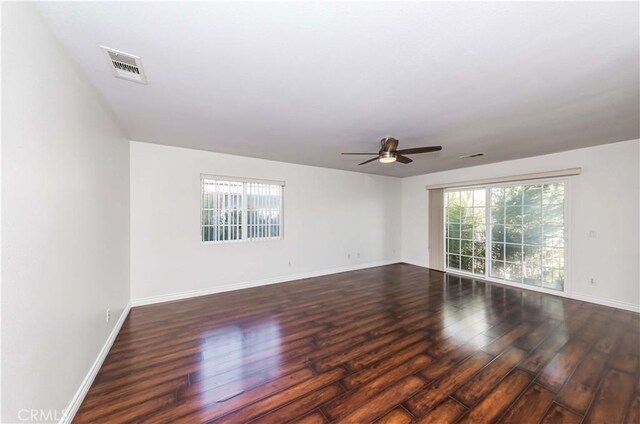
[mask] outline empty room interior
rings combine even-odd
[[[1,423],[391,423],[640,424],[640,2],[406,2],[402,1],[252,2],[1,2],[1,370]]]

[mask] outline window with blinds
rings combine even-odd
[[[216,243],[261,240],[276,240],[282,238],[282,226],[283,216],[282,211],[284,182],[263,181],[246,179],[232,179],[224,177],[207,176],[203,175],[201,179],[201,241],[208,243]]]

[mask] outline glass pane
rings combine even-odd
[[[491,266],[491,276],[497,278],[504,278],[504,262],[500,261],[492,261]]]
[[[486,190],[482,189],[480,190],[475,190],[473,194],[473,205],[476,207],[484,207],[486,204]]]
[[[454,238],[460,238],[460,224],[451,224],[448,226],[448,230],[447,237]]]
[[[474,216],[473,217],[473,221],[474,225],[478,226],[480,225],[484,226],[485,220],[486,220],[485,213],[485,208],[474,208],[473,212]]]
[[[491,206],[494,207],[499,206],[503,206],[504,204],[504,198],[505,194],[504,192],[504,188],[492,188],[490,189],[491,195]]]
[[[505,230],[503,225],[494,225],[492,228],[492,240],[497,242],[501,242],[504,241],[504,234]]]
[[[564,285],[564,270],[555,268],[543,268],[543,278],[542,287],[548,288],[556,290],[562,290]]]
[[[546,225],[545,224],[543,233],[545,237],[545,238],[552,237],[559,237],[557,238],[563,237],[564,233],[564,230],[562,226],[552,225]]]
[[[459,269],[460,265],[460,256],[458,255],[448,255],[448,267],[450,268]]]
[[[474,240],[484,241],[486,238],[485,226],[484,225],[482,226],[478,226],[474,228],[474,234],[473,236]]]
[[[507,206],[505,212],[505,223],[507,224],[522,225],[522,206]]]
[[[523,282],[528,285],[541,286],[542,271],[541,270],[541,250],[539,246],[533,246],[525,245],[523,248]]]
[[[523,221],[526,225],[540,225],[542,221],[542,207],[538,205],[539,206],[524,206]]]
[[[519,244],[506,244],[505,255],[505,260],[511,262],[520,262],[522,259],[522,246]]]
[[[540,205],[542,198],[542,186],[538,185],[531,185],[525,187],[524,192],[524,205]]]
[[[521,244],[522,242],[522,227],[518,226],[505,226],[505,239],[507,243],[514,243]]]
[[[564,221],[564,205],[545,205],[543,209],[543,218],[545,224],[562,225]]]
[[[550,184],[544,184],[543,189],[542,199],[544,204],[564,204],[564,183],[552,183]]]
[[[484,258],[485,256],[485,251],[486,245],[484,241],[480,242],[476,241],[473,243],[474,249],[474,256],[477,258]]]
[[[472,200],[473,192],[471,191],[461,191],[460,194],[460,206],[463,207],[469,207],[473,205],[473,198]]]
[[[451,253],[456,253],[456,254],[460,252],[460,241],[456,239],[449,239],[448,244],[448,252]]]
[[[515,186],[513,187],[509,187],[505,189],[505,204],[508,206],[513,206],[522,205],[522,200],[523,186]]]
[[[504,269],[505,279],[515,282],[521,282],[522,278],[522,267],[521,263],[513,263],[505,262]]]
[[[471,272],[473,271],[473,261],[471,257],[469,256],[461,256],[461,264],[460,268],[462,271]]]
[[[503,261],[505,257],[505,245],[502,243],[492,243],[492,259],[499,260]]]
[[[492,207],[491,210],[491,223],[496,224],[504,224],[505,218],[505,214],[504,207]]]
[[[473,242],[469,240],[462,240],[460,246],[460,253],[464,255],[472,256],[473,254]]]
[[[450,205],[447,210],[447,219],[449,223],[460,223],[461,221],[461,209],[459,206],[455,205]]]
[[[534,226],[532,227],[525,227],[523,234],[523,242],[526,244],[536,245],[540,245],[542,238],[542,226]]]
[[[451,207],[455,205],[459,205],[460,204],[460,200],[459,192],[455,191],[453,192],[449,192],[448,195],[448,206]]]
[[[484,275],[485,273],[485,260],[483,259],[474,259],[474,267],[473,272],[476,274]]]
[[[461,238],[471,240],[473,237],[473,225],[471,224],[463,224],[461,227]]]

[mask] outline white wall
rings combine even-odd
[[[131,270],[132,298],[135,302],[147,298],[193,291],[219,291],[250,284],[303,276],[313,273],[398,260],[400,253],[400,179],[320,168],[136,142],[131,142]],[[284,240],[221,244],[203,244],[200,240],[200,173],[286,181],[284,192]]]
[[[638,236],[640,216],[640,140],[634,140],[548,155],[430,174],[402,179],[402,257],[405,262],[428,266],[428,192],[424,189],[427,185],[556,170],[582,166],[582,175],[571,177],[570,258],[570,295],[580,299],[598,301],[617,307],[637,308],[640,304],[640,279],[638,266],[640,255]],[[596,231],[596,238],[587,237],[590,230]],[[590,278],[596,278],[595,286],[589,284]]]
[[[129,299],[129,227],[128,142],[102,99],[54,38],[30,4],[3,2],[2,7],[2,267],[2,422],[19,422],[19,409],[37,409],[58,418],[76,393]],[[111,308],[111,323],[105,323],[106,308]]]

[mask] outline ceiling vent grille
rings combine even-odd
[[[147,80],[141,60],[138,56],[133,55],[126,53],[104,46],[100,46],[103,50],[112,72],[115,77],[143,84],[147,84]]]

